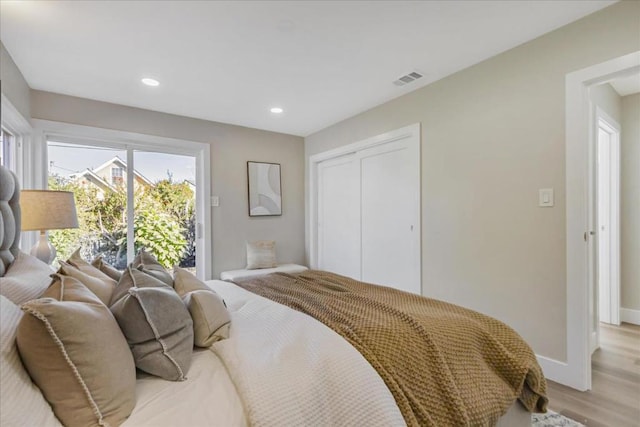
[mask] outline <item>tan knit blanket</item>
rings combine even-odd
[[[548,400],[545,395],[546,381],[531,349],[517,333],[500,321],[458,306],[385,287],[367,284],[327,272],[309,270],[295,275],[280,273],[237,280],[236,284],[252,292],[312,316],[341,335],[357,349],[376,370],[389,388],[409,426],[493,426],[517,398],[530,411],[545,411]]]

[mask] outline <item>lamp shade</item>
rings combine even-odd
[[[34,230],[48,230],[72,228],[78,228],[78,223],[75,202],[73,193],[68,191],[36,190],[21,190],[20,203],[22,215],[21,226],[21,230],[25,231]]]

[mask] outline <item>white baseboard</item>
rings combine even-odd
[[[543,371],[545,377],[555,382],[566,385],[571,386],[572,381],[568,378],[567,371],[568,366],[566,362],[563,362],[543,356],[537,355],[536,356],[539,364]]]
[[[536,354],[537,360],[546,378],[560,384],[562,384],[580,391],[586,390],[585,386],[581,384],[576,378],[575,370],[570,367],[567,362],[557,360]],[[640,310],[629,309],[625,308],[620,308],[620,318],[621,322],[631,323],[636,325],[640,325]]]
[[[637,325],[640,325],[640,310],[637,310],[625,308],[620,308],[620,321]]]

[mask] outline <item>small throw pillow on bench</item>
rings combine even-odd
[[[275,241],[256,241],[247,243],[247,265],[246,269],[252,270],[250,269],[272,268],[277,266],[275,250]]]

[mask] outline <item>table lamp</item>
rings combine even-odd
[[[73,193],[68,191],[38,190],[21,190],[20,203],[22,215],[21,222],[21,231],[39,230],[40,234],[39,240],[30,251],[31,255],[50,265],[56,255],[56,250],[49,242],[46,234],[47,230],[78,228],[78,223],[75,202]]]

